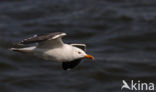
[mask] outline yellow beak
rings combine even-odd
[[[87,58],[94,60],[94,57],[90,55],[89,56],[88,54],[84,57]]]

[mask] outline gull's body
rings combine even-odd
[[[63,33],[57,32],[55,33],[51,33],[46,35],[36,36],[26,39],[19,43],[20,44],[26,44],[37,43],[37,45],[29,47],[21,48],[11,48],[11,50],[23,53],[27,53],[30,54],[43,58],[43,59],[48,60],[59,62],[63,62],[63,69],[69,69],[74,67],[79,63],[81,59],[86,57],[87,58],[93,59],[93,56],[89,55],[87,55],[85,51],[86,45],[84,44],[67,44],[63,43],[62,38],[62,37],[66,35],[66,33]]]
[[[34,55],[43,57],[45,60],[50,60],[60,62],[69,62],[74,60],[73,51],[73,49],[80,49],[78,48],[77,48],[71,45],[66,44],[65,43],[62,47],[53,49],[49,49],[35,48],[33,49]],[[62,54],[63,53],[65,54]],[[56,58],[57,57],[59,58]]]

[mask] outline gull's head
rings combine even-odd
[[[79,59],[86,58],[94,60],[94,57],[92,55],[86,54],[86,52],[81,49],[77,48],[74,48],[74,55],[73,53],[74,57],[74,58]]]

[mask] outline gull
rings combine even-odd
[[[42,35],[34,35],[34,36],[24,40],[18,43],[18,45],[24,45],[36,43],[34,46],[25,47],[21,48],[11,48],[10,50],[26,54],[30,54],[36,56],[37,56],[46,60],[54,61],[56,62],[60,62],[62,63],[62,67],[64,70],[68,70],[72,69],[78,65],[80,63],[81,59],[86,58],[94,60],[94,57],[92,55],[86,54],[86,45],[84,44],[67,44],[62,41],[62,37],[66,36],[66,33],[62,32],[52,32],[54,33],[50,33]]]

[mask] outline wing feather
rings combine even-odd
[[[60,32],[53,32],[55,33],[50,33],[43,35],[36,35],[27,39],[25,39],[18,44],[27,44],[38,43],[37,47],[40,48],[51,48],[59,46],[62,46],[63,44],[62,37],[66,35],[66,33]]]
[[[64,62],[63,61],[62,66],[64,70],[72,69],[78,65],[80,63],[81,59],[79,59],[69,62]]]
[[[86,52],[86,45],[84,44],[71,44],[71,45],[79,48]]]
[[[66,35],[66,33],[58,32],[53,32],[55,33],[50,33],[42,35],[35,35],[32,37],[25,39],[18,44],[29,44],[33,43],[40,42],[51,39],[55,39],[59,37],[58,35],[62,34]]]

